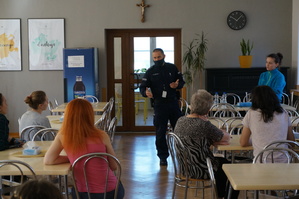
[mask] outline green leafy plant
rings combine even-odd
[[[134,69],[134,73],[144,73],[148,70],[146,68],[143,68],[139,69]]]
[[[240,43],[242,55],[245,56],[250,55],[253,48],[253,43],[252,41],[250,45],[250,43],[249,38],[246,42],[243,38],[242,41]]]
[[[193,88],[193,81],[195,77],[196,74],[201,72],[204,68],[206,58],[205,56],[208,49],[207,47],[208,41],[206,38],[206,36],[203,31],[201,35],[197,34],[198,38],[194,38],[188,45],[185,45],[186,49],[186,50],[183,56],[183,64],[185,67],[184,78],[187,85],[188,85],[192,84],[192,88]]]

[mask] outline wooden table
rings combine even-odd
[[[222,167],[229,180],[232,187],[236,190],[286,190],[299,189],[299,164],[295,163],[288,164],[282,163],[275,163],[271,164],[224,164]],[[258,198],[258,193],[257,191],[254,198]]]
[[[46,117],[49,119],[49,120],[52,128],[59,129],[61,128],[62,123],[63,122],[59,119],[63,116],[59,115],[50,115]],[[102,116],[103,115],[94,115],[95,121],[95,122],[99,120]]]
[[[95,113],[96,112],[103,112],[104,110],[104,108],[108,102],[98,102],[96,103],[91,103],[93,107]],[[60,105],[51,110],[51,112],[56,113],[62,113],[64,112],[67,105],[67,103],[64,103]]]
[[[33,169],[37,176],[38,175],[55,175],[64,176],[64,182],[65,192],[68,199],[67,176],[71,168],[71,164],[69,163],[60,164],[56,165],[45,165],[43,162],[44,157],[36,156],[38,157],[30,156],[23,156],[22,153],[23,148],[13,148],[15,149],[10,149],[2,151],[0,151],[0,159],[3,160],[17,160],[22,161],[30,165]],[[1,168],[0,169],[0,176],[9,175],[20,175],[20,174],[19,170],[14,167],[9,166],[5,166]],[[37,146],[40,146],[42,151],[44,151],[48,150],[49,146],[51,145],[52,141],[30,141],[27,143],[33,143]],[[31,175],[31,172],[26,169],[24,169],[24,175]],[[61,154],[65,154],[64,150]]]
[[[217,150],[224,151],[231,151],[232,161],[233,164],[234,162],[234,152],[237,151],[252,151],[253,149],[253,147],[251,146],[242,147],[239,142],[240,136],[241,135],[231,135],[231,137],[230,144],[228,145],[219,145],[217,146]]]

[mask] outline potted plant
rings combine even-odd
[[[239,61],[241,69],[242,68],[250,68],[252,63],[252,56],[250,55],[253,48],[253,42],[250,43],[249,38],[246,42],[243,38],[240,43],[242,55],[243,56],[239,56]]]
[[[200,89],[202,86],[202,72],[204,69],[204,67],[206,59],[205,55],[208,48],[207,47],[208,39],[207,41],[206,36],[203,31],[201,35],[197,34],[196,35],[200,38],[195,38],[188,44],[190,45],[185,45],[187,49],[186,50],[183,56],[183,64],[185,67],[185,72],[183,73],[186,84],[187,85],[191,85],[192,92],[193,94],[194,88],[194,80],[197,74],[199,75],[200,84],[199,85]]]

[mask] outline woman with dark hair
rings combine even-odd
[[[258,84],[258,86],[262,85],[266,85],[272,88],[280,102],[282,99],[283,90],[286,84],[285,78],[283,74],[279,71],[279,68],[282,62],[283,56],[281,53],[276,53],[278,54],[271,53],[273,54],[269,54],[266,59],[266,67],[267,71],[262,73],[260,76]]]
[[[63,199],[63,195],[62,194],[55,184],[52,183],[44,179],[41,179],[37,180],[30,180],[26,182],[19,187],[17,189],[11,199]]]
[[[22,146],[22,143],[17,139],[9,137],[9,122],[5,115],[7,113],[8,107],[6,99],[2,94],[1,92],[0,95],[0,151],[7,149],[11,146]]]
[[[47,128],[50,128],[51,126],[49,121],[48,118],[42,115],[42,112],[47,109],[48,105],[48,99],[45,92],[43,91],[35,91],[25,98],[24,102],[29,105],[31,109],[24,113],[22,116],[20,120],[19,127],[19,133],[21,133],[22,129],[23,129],[28,126],[35,125],[39,125],[43,126]]]
[[[108,153],[115,156],[115,153],[111,144],[108,134],[101,130],[97,129],[94,125],[94,112],[91,103],[84,99],[77,98],[68,103],[64,115],[62,126],[54,141],[46,153],[44,159],[44,163],[48,165],[65,163],[69,162],[73,163],[76,159],[85,154],[92,153]],[[103,198],[105,187],[105,179],[103,169],[106,171],[106,169],[99,166],[100,162],[92,162],[93,165],[89,165],[87,173],[87,176],[89,180],[89,190],[95,198]],[[109,162],[110,169],[108,178],[109,182],[107,188],[107,199],[111,199],[114,198],[114,193],[117,181],[117,180],[113,172],[116,168],[115,162]],[[82,169],[78,169],[77,173],[78,177],[77,184],[78,189],[81,199],[88,198],[86,187],[84,181],[84,175]],[[117,199],[122,199],[124,196],[124,189],[121,183],[119,185]],[[68,156],[60,156],[60,152],[64,149]],[[83,162],[81,166],[83,167]]]
[[[240,146],[248,146],[252,144],[254,150],[253,151],[254,157],[267,145],[274,141],[281,140],[294,140],[294,135],[292,131],[292,128],[288,114],[281,106],[279,101],[276,95],[272,89],[268,86],[258,86],[253,89],[252,94],[252,106],[246,114],[243,120],[243,128],[242,133],[240,139]],[[275,156],[274,158],[276,162],[285,162],[285,159],[280,154]]]

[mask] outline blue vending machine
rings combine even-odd
[[[99,99],[98,72],[98,65],[97,52],[97,48],[64,48],[63,51],[64,80],[64,101],[68,102],[75,98],[84,96],[85,95],[91,95],[95,96]]]

